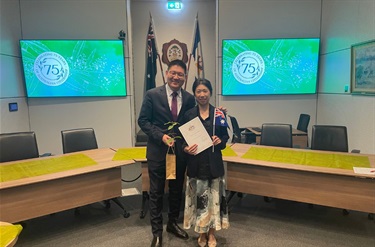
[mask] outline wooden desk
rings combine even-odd
[[[297,146],[300,148],[306,148],[308,143],[308,137],[307,133],[293,128],[292,131],[292,138],[293,146]],[[254,130],[254,127],[248,127],[245,129],[247,129],[256,135],[256,144],[260,144],[260,142],[261,132]]]
[[[371,213],[375,213],[375,176],[362,175],[356,174],[351,170],[334,168],[330,168],[302,165],[296,165],[257,160],[245,159],[240,157],[253,145],[241,144],[233,144],[232,149],[239,155],[236,157],[222,157],[227,163],[227,189],[233,191],[296,201],[346,209],[366,212]],[[352,154],[347,155],[357,155],[368,156],[371,167],[375,167],[375,155]],[[336,153],[330,152],[300,149],[293,149],[299,152],[315,152]],[[276,148],[272,147],[261,146],[267,148]]]
[[[115,152],[110,149],[96,149],[80,152],[95,160],[98,164],[81,168],[39,176],[9,181],[0,183],[0,220],[13,223],[69,209],[78,207],[92,203],[121,196],[121,171],[120,167],[124,165],[133,164],[134,160],[112,161]],[[27,161],[36,160],[34,159],[1,163],[0,165],[5,165]],[[38,158],[36,159],[49,159],[58,157],[63,155]],[[67,156],[75,153],[63,154]]]

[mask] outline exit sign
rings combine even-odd
[[[168,10],[180,10],[182,9],[182,5],[181,1],[168,1]]]

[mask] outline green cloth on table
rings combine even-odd
[[[231,147],[232,146],[227,145],[225,149],[223,150],[222,151],[222,156],[228,156],[226,157],[233,156],[237,156],[237,155],[233,150]]]
[[[118,149],[114,156],[112,160],[114,161],[125,160],[142,159],[146,159],[146,147],[138,147],[134,148],[122,148]]]
[[[5,247],[19,235],[23,228],[20,224],[15,224],[17,225],[1,225],[0,228],[0,247]]]
[[[347,169],[351,170],[355,167],[370,167],[370,163],[368,157],[364,156],[346,154],[332,153],[304,152],[306,151],[277,149],[257,147],[253,146],[241,158],[284,163],[291,164],[304,165],[334,168]]]
[[[2,182],[37,176],[70,170],[80,168],[97,164],[94,160],[87,156],[83,154],[71,154],[73,155],[60,156],[60,157],[44,159],[32,160],[34,161],[19,162],[7,165],[0,165],[0,182]]]

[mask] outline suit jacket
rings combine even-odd
[[[211,174],[214,178],[220,177],[224,175],[224,167],[221,150],[225,149],[229,136],[227,131],[227,127],[216,125],[215,128],[215,135],[221,139],[221,143],[214,147],[214,152],[212,152],[212,147],[210,147],[208,152],[198,154],[198,155],[192,155],[186,154],[187,160],[187,175],[190,177],[197,177],[198,172],[198,168],[200,164],[199,159],[199,155],[208,155],[209,157],[209,162]],[[185,123],[193,119],[199,115],[199,110],[197,106],[192,109],[186,112],[182,122]],[[211,121],[213,121],[215,108],[210,104],[209,115]],[[211,138],[213,135],[213,126],[212,124],[208,131]],[[188,144],[184,143],[183,148]]]
[[[138,120],[138,124],[143,131],[148,135],[146,158],[155,161],[161,161],[165,159],[168,148],[169,147],[162,142],[163,135],[169,133],[167,124],[165,123],[173,121],[172,115],[170,109],[168,102],[168,98],[166,90],[166,84],[149,90],[147,91],[143,101],[140,113]],[[195,106],[195,98],[189,93],[181,89],[182,100],[182,104],[177,121],[180,123],[185,112]],[[176,139],[175,150],[177,156],[181,154],[182,139]],[[180,135],[177,126],[174,131]]]

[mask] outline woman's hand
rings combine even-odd
[[[193,144],[195,145],[185,147],[184,149],[184,153],[185,152],[191,155],[196,155],[198,145],[197,144]]]
[[[217,136],[215,135],[213,136],[212,137],[214,147],[215,146],[221,143],[221,139]]]

